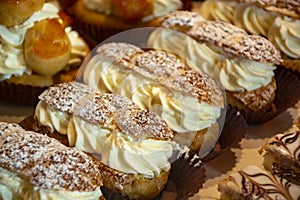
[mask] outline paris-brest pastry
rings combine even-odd
[[[58,141],[45,135],[31,131],[27,131],[17,124],[12,123],[0,122],[0,198],[5,200],[26,199],[85,199],[104,200],[100,187],[102,186],[102,177],[100,171],[101,166],[100,162],[92,158],[78,149],[65,146]]]
[[[182,147],[172,140],[174,136],[173,132],[168,126],[157,114],[141,109],[128,98],[114,94],[100,93],[83,84],[75,82],[69,82],[56,85],[45,90],[39,97],[40,100],[35,111],[35,122],[34,129],[50,135],[55,134],[67,135],[68,145],[73,146],[98,158],[102,164],[101,171],[104,186],[131,199],[150,199],[158,195],[164,188],[168,180],[172,162],[178,159],[181,154],[187,150],[187,148]]]
[[[181,144],[189,147],[195,152],[206,155],[217,140],[219,133],[217,121],[224,107],[224,99],[221,87],[212,78],[197,71],[188,68],[186,62],[170,51],[151,49],[143,49],[133,44],[120,42],[112,42],[97,46],[93,55],[83,68],[82,76],[84,83],[100,91],[118,94],[129,98],[143,109],[152,111],[160,115],[167,123],[172,130],[176,132],[174,140]],[[210,131],[213,126],[215,131]]]

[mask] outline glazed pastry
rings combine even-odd
[[[165,29],[158,29],[153,31],[148,41],[148,46],[155,48],[168,50],[185,57],[192,68],[209,75],[216,80],[220,80],[226,91],[227,102],[240,110],[255,112],[267,110],[271,108],[275,97],[276,85],[274,75],[275,65],[280,64],[282,60],[279,52],[269,41],[262,37],[255,35],[249,35],[244,30],[225,22],[200,20],[194,21],[183,11],[176,11],[161,19],[161,26],[165,28],[173,28],[168,25],[174,23],[173,16],[177,16],[177,21],[182,18],[182,23],[177,23],[174,29],[179,31],[178,26],[185,26],[189,21],[188,29],[181,34]]]
[[[97,200],[104,199],[100,188],[102,185],[102,178],[100,172],[101,164],[97,161],[76,148],[66,147],[56,140],[35,132],[25,130],[16,124],[0,122],[0,152],[1,156],[0,163],[0,189],[0,195],[1,199],[91,199]]]
[[[44,3],[40,9],[34,12],[24,21],[12,26],[8,26],[0,25],[0,36],[1,40],[0,53],[0,92],[1,100],[23,104],[37,104],[37,97],[45,87],[51,86],[55,83],[73,80],[76,78],[78,68],[84,57],[89,53],[89,48],[87,44],[76,31],[73,31],[69,25],[70,19],[61,14],[58,8],[49,3]],[[12,1],[0,4],[4,9],[6,4],[14,3]],[[27,0],[15,6],[21,7],[25,2],[31,2]],[[23,8],[25,11],[28,7]]]
[[[207,131],[212,127],[217,128],[217,119],[220,117],[222,108],[224,108],[224,101],[221,89],[213,79],[194,70],[190,70],[183,61],[173,54],[162,50],[144,50],[128,43],[107,43],[96,48],[94,56],[84,65],[83,80],[86,84],[103,92],[109,92],[127,97],[142,108],[155,112],[165,120],[172,130],[176,132],[175,140],[181,144],[189,147],[195,152],[199,152],[200,148],[203,147],[200,154],[205,155],[215,143],[219,134],[218,130],[214,132]],[[202,145],[207,144],[208,146]]]
[[[0,25],[6,26],[8,27],[17,25],[22,23],[28,19],[33,13],[41,9],[44,3],[44,0],[26,0],[20,1],[14,0],[11,0],[7,1],[1,1],[0,4]]]
[[[206,19],[211,20],[226,21],[244,29],[249,33],[262,35],[272,42],[276,48],[280,50],[282,55],[283,61],[282,65],[287,68],[291,68],[295,71],[300,71],[300,56],[299,51],[300,37],[300,4],[298,0],[286,1],[255,1],[257,0],[251,1],[245,0],[229,1],[225,0],[221,1],[211,0],[207,0],[202,5],[199,11]],[[222,16],[227,16],[226,18]]]
[[[98,1],[94,0],[65,0],[60,2],[67,13],[70,14],[75,21],[76,27],[93,38],[95,41],[96,45],[111,36],[130,29],[149,26],[152,21],[174,10],[186,9],[190,9],[191,5],[191,1],[187,0],[115,0],[102,0]]]
[[[292,183],[282,178],[280,178],[256,166],[248,166],[232,174],[223,180],[219,182],[218,186],[218,190],[220,191],[222,200],[226,200],[229,199],[233,200],[256,199],[281,199],[292,200],[299,199],[300,195],[299,186]]]
[[[299,158],[300,152],[300,135],[299,131],[294,131],[296,132],[278,134],[272,137],[259,151],[263,155],[264,159],[263,166],[269,171],[276,175],[284,178],[300,186],[300,162]]]
[[[74,146],[97,157],[104,165],[101,170],[104,182],[104,186],[131,199],[151,199],[159,194],[166,184],[171,168],[171,162],[175,161],[185,148],[180,147],[178,144],[172,141],[174,135],[167,125],[158,115],[141,109],[127,98],[112,94],[101,94],[92,90],[86,85],[74,82],[70,82],[57,85],[46,90],[39,96],[40,101],[37,106],[35,111],[36,129],[40,128],[48,131],[49,136],[54,133],[66,134],[70,146]]]

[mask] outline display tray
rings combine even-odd
[[[291,131],[295,128],[293,124],[294,122],[300,114],[300,101],[296,105],[288,109],[275,118],[263,124],[255,125],[248,125],[248,131],[238,144],[232,144],[231,148],[224,149],[221,154],[221,156],[217,156],[203,163],[206,170],[206,179],[202,187],[192,195],[184,194],[181,199],[186,199],[190,196],[188,199],[195,200],[200,199],[217,199],[220,195],[217,189],[217,182],[224,178],[234,171],[235,171],[249,165],[253,165],[262,166],[262,157],[258,154],[258,150],[269,138],[278,133]],[[5,103],[0,103],[0,121],[13,122],[19,123],[34,113],[34,107],[18,106]],[[161,199],[178,199],[177,193],[181,191],[180,186],[174,187],[174,181],[170,182],[166,191],[162,194]],[[185,184],[194,184],[193,181],[186,180]],[[176,172],[173,176],[178,178]]]

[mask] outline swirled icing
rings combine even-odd
[[[266,85],[270,83],[274,74],[273,70],[276,68],[272,64],[268,64],[252,61],[247,59],[239,58],[233,58],[231,59],[226,59],[224,62],[220,63],[221,67],[219,67],[220,71],[220,79],[224,88],[230,91],[252,91]]]
[[[164,49],[185,58],[190,67],[201,72],[209,75],[216,80],[220,80],[224,88],[230,91],[251,91],[266,85],[270,83],[274,74],[273,70],[275,69],[274,64],[253,61],[245,58],[238,57],[234,58],[226,56],[222,50],[214,46],[198,42],[183,34],[177,33],[178,32],[162,29],[158,29],[152,32],[147,42],[147,44],[151,47],[159,49]]]
[[[70,119],[70,115],[67,113],[57,110],[50,109],[47,105],[47,104],[41,101],[40,101],[36,107],[35,112],[35,116],[38,120],[41,125],[49,128],[51,133],[58,132],[61,134],[66,135],[67,133],[67,129],[68,123]]]
[[[223,21],[227,22],[232,23],[234,19],[234,14],[235,8],[238,4],[237,2],[233,1],[226,1],[228,2],[217,0],[207,0],[203,2],[201,6],[200,12],[203,17],[208,20],[216,20]]]
[[[273,22],[275,18],[275,17],[279,15],[274,13],[275,12],[270,12],[249,3],[240,3],[240,4],[236,6],[234,13],[234,21],[233,19],[234,24],[244,29],[248,32],[254,34],[260,34],[266,36],[269,30],[270,26]]]
[[[270,41],[278,48],[283,52],[290,57],[295,59],[299,59],[300,57],[300,20],[298,19],[294,19],[287,17],[277,17],[270,28],[267,36]]]
[[[68,125],[68,138],[71,143],[70,145],[74,146],[87,152],[101,155],[101,162],[106,165],[112,168],[126,173],[135,174],[141,174],[146,177],[151,178],[160,174],[161,171],[168,171],[170,168],[170,164],[168,160],[172,155],[175,143],[170,141],[150,140],[152,139],[142,140],[135,140],[131,137],[119,131],[118,129],[114,131],[104,128],[99,125],[89,123],[73,115]]]

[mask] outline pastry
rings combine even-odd
[[[25,130],[16,124],[0,122],[0,175],[1,179],[0,184],[0,195],[1,199],[38,199],[42,198],[53,199],[80,199],[85,198],[99,200],[104,198],[101,191],[102,179],[99,169],[101,169],[101,165],[99,162],[76,148],[66,147],[56,140],[35,132]]]
[[[84,83],[103,92],[108,92],[125,96],[129,98],[143,109],[146,109],[157,113],[165,120],[172,130],[176,132],[174,140],[181,144],[189,147],[200,155],[205,156],[211,149],[217,140],[219,135],[219,126],[217,121],[224,107],[224,98],[221,89],[213,79],[194,70],[188,69],[185,62],[174,54],[161,50],[144,50],[134,45],[127,43],[116,43],[112,42],[98,46],[95,50],[94,56],[82,66],[83,70],[82,75]]]
[[[271,1],[258,1],[256,0],[252,1],[244,0],[230,1],[224,0],[220,1],[212,0],[206,0],[201,6],[199,11],[206,19],[211,20],[226,21],[242,28],[252,34],[259,34],[269,39],[281,52],[283,60],[282,66],[297,72],[300,72],[300,56],[299,52],[300,36],[300,4],[298,0],[284,1],[279,0]]]
[[[31,11],[31,15],[17,24],[10,26],[0,25],[0,36],[1,40],[0,51],[0,97],[2,101],[15,102],[13,103],[35,105],[38,101],[37,96],[46,88],[56,83],[61,82],[74,80],[77,75],[77,70],[83,59],[89,52],[89,47],[83,38],[75,31],[71,29],[70,24],[71,22],[69,17],[61,12],[57,7],[50,3],[46,3],[42,2],[42,5]],[[24,11],[30,8],[35,8],[34,4],[31,5],[30,0],[26,0],[19,4],[15,4],[14,1],[1,1],[0,8],[5,9],[8,4],[12,4],[15,7]],[[32,3],[41,4],[39,0]]]
[[[173,133],[162,119],[158,115],[141,109],[127,98],[112,94],[100,93],[93,90],[86,85],[75,82],[69,82],[56,85],[45,90],[39,97],[40,101],[36,107],[35,116],[35,130],[40,130],[49,135],[56,134],[64,134],[68,139],[68,145],[73,146],[93,155],[101,161],[103,165],[101,171],[103,178],[104,186],[131,199],[151,199],[159,194],[163,189],[168,180],[168,178],[171,168],[171,162],[175,161],[178,157],[186,148],[180,147],[176,142],[172,141]]]
[[[293,132],[278,134],[269,139],[267,143],[259,150],[260,154],[263,155],[264,159],[263,164],[266,169],[276,175],[286,179],[300,186],[300,162],[299,158],[300,152],[300,138],[299,140],[300,134],[298,130]]]
[[[6,26],[8,27],[17,25],[22,23],[28,19],[33,13],[41,9],[44,3],[44,0],[26,0],[22,1],[12,0],[10,1],[1,1],[0,4],[0,25]]]
[[[149,26],[151,22],[157,18],[166,14],[173,10],[186,9],[190,9],[191,5],[191,1],[187,0],[121,0],[102,0],[98,1],[92,0],[61,0],[61,3],[65,10],[74,20],[76,28],[93,39],[95,46],[104,40],[116,34],[130,29]]]
[[[170,28],[174,30],[181,30],[177,27],[186,27],[182,33],[173,31],[166,29],[158,29],[153,31],[150,36],[147,43],[150,48],[165,49],[185,57],[190,63],[190,67],[201,72],[209,75],[216,80],[219,80],[226,91],[227,103],[239,109],[247,119],[247,113],[254,113],[267,111],[273,109],[274,100],[276,95],[277,84],[275,80],[274,73],[276,66],[282,62],[280,52],[266,39],[260,36],[247,34],[243,29],[226,22],[201,20],[201,15],[194,12],[192,18],[183,11],[175,11],[160,19],[160,26],[164,28]],[[255,119],[248,119],[247,122],[256,123],[262,122]],[[180,19],[182,23],[174,23]]]
[[[299,186],[292,183],[282,178],[280,178],[256,166],[248,166],[232,174],[223,180],[218,183],[218,189],[221,194],[221,199],[241,200],[246,199],[283,199],[290,200],[299,199],[300,195]]]

